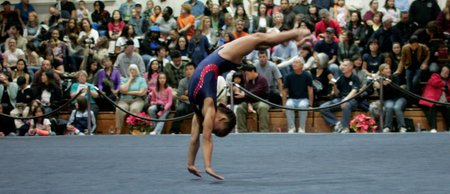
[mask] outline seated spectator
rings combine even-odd
[[[154,91],[157,85],[157,79],[159,75],[159,74],[163,72],[163,70],[161,62],[155,59],[150,62],[150,66],[149,71],[144,74],[144,77],[146,81],[148,88],[147,92],[149,93],[149,96],[153,90]]]
[[[256,16],[253,16],[253,21],[252,23],[253,31],[249,31],[252,32],[256,32],[258,29],[263,28],[270,28],[273,26],[273,22],[272,17],[267,14],[267,5],[264,3],[259,3],[258,6],[258,12]]]
[[[338,42],[339,42],[339,39],[337,38],[341,33],[341,29],[338,22],[336,20],[332,20],[330,14],[328,10],[323,9],[319,11],[319,14],[322,19],[320,22],[316,23],[315,28],[315,33],[317,37],[317,39],[321,40],[325,38],[325,34],[332,30],[328,30],[329,28],[333,29],[332,34],[334,34],[333,39],[333,41]]]
[[[274,47],[274,49],[271,57],[273,62],[276,62],[274,63],[278,64],[289,59],[298,55],[298,50],[295,41],[286,41]],[[283,76],[285,76],[291,72],[291,67],[287,67],[289,68],[284,68],[280,69],[281,72]]]
[[[51,71],[53,73],[53,77],[55,80],[56,85],[60,86],[61,82],[61,80],[59,76],[54,70],[49,60],[43,60],[42,63],[41,67],[34,75],[33,81],[31,85],[34,89],[34,87],[38,87],[42,82],[41,76],[47,71]]]
[[[34,12],[30,12],[28,17],[29,19],[25,26],[24,27],[23,38],[24,36],[27,40],[27,42],[29,42],[33,43],[33,45],[37,47],[40,43],[41,40],[39,38],[41,31],[41,26],[39,22],[38,15],[37,13],[33,11]]]
[[[385,3],[385,4],[380,10],[383,14],[384,16],[388,16],[392,18],[393,20],[393,25],[396,25],[400,20],[400,9],[397,8],[395,4],[395,0],[386,0]]]
[[[383,16],[382,23],[383,23],[381,28],[376,31],[372,34],[371,39],[375,39],[378,40],[379,48],[380,52],[387,52],[391,51],[393,43],[396,42],[402,42],[401,37],[399,33],[396,29],[392,27],[393,18],[390,16]]]
[[[177,43],[175,47],[176,50],[180,51],[181,55],[187,57],[189,56],[188,49],[188,45],[187,38],[183,36],[180,36],[178,39]]]
[[[383,104],[384,126],[379,127],[382,128],[384,133],[390,132],[394,130],[394,127],[392,123],[394,112],[397,123],[397,128],[401,133],[405,133],[407,131],[403,112],[407,104],[407,100],[401,95],[399,95],[398,90],[392,87],[389,83],[393,83],[394,84],[399,85],[399,80],[397,76],[392,76],[390,66],[387,64],[382,64],[379,68],[379,72],[380,76],[384,77],[382,84],[383,84]],[[374,88],[379,89],[381,84],[378,80],[374,84]],[[373,118],[377,118],[378,115],[374,114],[373,106],[371,106],[371,113]]]
[[[38,118],[31,119],[27,122],[29,122],[29,129],[26,135],[29,136],[42,136],[57,135],[53,132],[51,127],[51,123],[49,119],[44,117],[40,117]],[[40,105],[33,109],[31,116],[40,116],[44,115],[45,110],[44,106]]]
[[[410,5],[409,11],[411,20],[416,23],[420,26],[426,26],[428,22],[435,20],[438,16],[438,15],[441,11],[438,1],[432,0],[414,0]]]
[[[163,45],[163,42],[160,41],[160,29],[157,25],[153,25],[150,29],[150,31],[146,33],[144,39],[142,43],[142,45],[140,45],[140,51],[142,55],[145,64],[148,64],[151,58],[156,55],[156,52],[157,48]]]
[[[358,46],[355,43],[354,35],[352,32],[348,31],[342,33],[341,37],[342,41],[338,44],[338,48],[337,57],[339,64],[342,63],[344,58],[350,58],[355,55],[357,54],[359,55],[360,54]]]
[[[247,32],[249,32],[250,22],[250,20],[247,14],[243,5],[244,4],[238,4],[236,10],[235,8],[234,18],[236,22],[236,26],[238,22],[238,21],[242,21],[242,31]]]
[[[166,74],[160,72],[157,79],[156,88],[152,90],[150,97],[149,95],[150,102],[150,106],[148,112],[152,118],[161,119],[165,119],[170,112],[172,104],[172,89],[167,83]],[[157,135],[161,134],[165,122],[153,122],[154,130],[149,134],[153,135]]]
[[[17,79],[20,77],[24,77],[27,85],[30,84],[31,78],[28,70],[26,61],[23,59],[19,59],[17,63],[16,68],[13,72],[12,70],[12,80],[17,83]]]
[[[16,47],[16,40],[14,39],[9,39],[8,43],[9,47],[2,55],[3,55],[3,68],[8,68],[6,69],[15,68],[18,60],[21,59],[25,59],[25,54],[22,49]]]
[[[105,4],[101,1],[95,1],[94,4],[94,10],[91,14],[91,16],[92,22],[97,24],[97,29],[99,32],[102,31],[106,31],[107,29],[107,25],[110,20],[110,13],[106,10],[105,9]]]
[[[8,34],[9,36],[6,40],[6,42],[9,42],[9,40],[14,39],[16,40],[16,48],[18,48],[22,50],[26,50],[26,45],[28,41],[27,41],[26,37],[22,36],[23,32],[23,28],[20,26],[15,25],[11,25],[8,30]],[[5,50],[8,50],[9,48],[9,44],[4,44]]]
[[[402,56],[399,64],[395,74],[401,74],[405,69],[406,81],[408,90],[417,94],[421,93],[419,85],[422,75],[428,68],[428,63],[430,56],[429,50],[427,46],[419,43],[417,36],[412,35],[410,39],[408,44],[407,44],[402,47]]]
[[[187,63],[184,69],[185,71],[185,77],[180,80],[178,86],[177,92],[177,96],[178,102],[176,106],[176,111],[174,117],[175,118],[186,115],[192,112],[194,112],[193,111],[188,98],[189,84],[189,82],[195,69],[195,67],[193,63]],[[180,132],[180,125],[181,121],[174,121],[172,124],[171,133],[179,134]]]
[[[121,17],[124,21],[125,23],[129,23],[128,22],[131,16],[131,9],[135,8],[136,4],[137,3],[132,0],[127,0],[127,1],[121,4],[119,9],[118,12],[120,13]],[[114,13],[113,14],[114,16]]]
[[[374,32],[375,32],[382,28],[383,26],[382,17],[383,19],[383,13],[379,12],[376,12],[373,17],[372,21],[372,25],[369,26],[370,29]]]
[[[130,40],[127,40],[124,52],[119,54],[115,62],[114,67],[119,69],[121,74],[122,79],[123,78],[129,78],[129,74],[128,71],[130,64],[135,64],[139,69],[140,74],[141,72],[145,72],[146,68],[144,62],[142,58],[138,53],[134,52],[134,41]],[[142,77],[142,74],[138,75]]]
[[[109,43],[108,38],[104,36],[103,36],[101,37],[100,37],[97,43],[94,47],[90,49],[90,54],[93,55],[93,58],[98,61],[102,61],[102,60],[110,55],[109,50],[108,52]]]
[[[187,4],[183,4],[181,7],[181,11],[180,14],[177,19],[178,29],[179,32],[187,37],[188,40],[192,39],[191,38],[194,34],[195,16],[191,14],[191,5]]]
[[[81,32],[80,32],[78,41],[81,43],[83,43],[89,46],[95,45],[97,43],[99,36],[98,31],[92,28],[92,26],[89,20],[85,18],[86,19],[82,19],[81,24]]]
[[[442,12],[438,15],[437,19],[438,29],[439,27],[439,32],[443,33],[447,36],[447,40],[450,35],[450,1],[446,1],[445,7],[443,8]]]
[[[178,44],[178,40],[180,36],[177,30],[170,30],[169,33],[168,37],[166,39],[166,44],[168,48],[170,51],[175,50],[176,50],[176,48]]]
[[[173,9],[169,6],[165,8],[164,9],[162,16],[156,20],[156,24],[159,25],[162,37],[168,37],[171,30],[177,30],[178,26],[177,27],[177,22],[173,17]]]
[[[137,8],[133,8],[131,11],[132,16],[131,17],[128,23],[129,26],[130,24],[133,28],[136,35],[137,36],[142,36],[144,31],[145,33],[147,30],[146,25],[148,25],[144,23],[145,21],[145,20],[140,14],[137,10]]]
[[[161,63],[163,68],[164,68],[166,64],[169,64],[169,60],[167,59],[168,51],[167,53],[167,48],[165,46],[161,45],[162,46],[158,46],[158,48],[156,50],[156,56],[151,58],[150,61],[157,60]],[[148,67],[150,66],[146,64],[146,69],[150,68]]]
[[[327,32],[323,34],[323,40],[318,41],[314,47],[313,51],[314,50],[315,54],[313,55],[317,55],[319,53],[324,53],[328,55],[328,69],[332,72],[334,77],[336,78],[340,76],[342,74],[341,73],[337,64],[338,45],[334,40],[333,42],[334,30],[333,28],[327,28]]]
[[[91,15],[88,9],[87,9],[85,1],[81,0],[78,3],[78,9],[76,11],[76,18],[78,22],[82,22],[80,21],[85,18],[91,20]]]
[[[81,96],[77,98],[75,105],[75,110],[72,110],[71,114],[68,121],[65,133],[65,135],[83,135],[87,134],[91,135],[95,132],[96,128],[96,121],[93,110],[89,111],[87,109],[87,103],[88,103],[87,99],[82,96]],[[88,123],[91,122],[91,127],[89,130]],[[89,122],[89,116],[91,120]]]
[[[406,11],[402,11],[400,15],[400,20],[394,27],[399,33],[401,38],[401,42],[403,43],[407,43],[409,39],[413,34],[419,27],[417,24],[410,20],[409,15],[410,14]]]
[[[204,16],[203,16],[199,25],[198,29],[201,31],[202,35],[206,37],[210,46],[211,47],[207,49],[209,50],[212,50],[215,46],[217,42],[217,32],[212,28],[211,27],[211,21],[210,17]]]
[[[18,85],[14,82],[13,83],[11,75],[7,72],[4,72],[0,73],[0,93],[1,105],[3,109],[3,113],[6,114],[10,114],[11,110],[13,110],[16,106],[16,101],[17,93],[19,89]]]
[[[162,11],[161,6],[157,5],[153,8],[153,13],[154,14],[150,15],[150,20],[152,24],[156,23],[157,20],[162,17]]]
[[[97,79],[98,73],[101,67],[98,61],[93,59],[90,59],[87,66],[86,70],[87,74],[87,82],[91,84],[97,83]]]
[[[110,40],[116,40],[122,35],[122,31],[124,27],[126,24],[122,19],[120,12],[118,10],[114,10],[112,14],[112,18],[111,22],[108,23],[108,33]]]
[[[45,114],[51,113],[54,109],[58,108],[61,102],[62,96],[62,91],[60,87],[55,83],[55,80],[53,71],[47,71],[40,76],[41,83],[35,90],[35,94],[36,100],[40,106],[42,106],[45,110]]]
[[[435,21],[431,21],[424,27],[426,28],[419,29],[415,32],[414,33],[418,38],[418,42],[425,45],[429,48],[430,56],[430,58],[428,62],[430,65],[429,70],[433,73],[434,73],[438,72],[439,68],[438,63],[437,65],[438,59],[438,51],[440,47],[444,44],[443,42],[444,36],[438,29],[437,22]]]
[[[248,107],[252,107],[256,112],[258,116],[259,128],[259,132],[269,132],[269,116],[268,112],[271,107],[267,104],[247,96],[245,101],[238,105],[236,109],[237,125],[237,130],[245,132],[249,132],[247,128],[247,116],[250,111]],[[244,87],[249,91],[254,94],[262,98],[266,99],[269,91],[269,85],[267,79],[258,73],[255,66],[251,65],[245,65],[241,70],[245,72],[245,76],[247,80]],[[250,106],[247,104],[251,104]],[[245,95],[246,94],[240,94]]]
[[[363,69],[366,73],[366,75],[373,76],[378,72],[379,67],[381,64],[381,53],[379,52],[379,48],[378,41],[379,40],[373,39],[369,41],[369,48],[370,52],[363,55]]]
[[[333,107],[329,109],[322,109],[320,112],[323,117],[327,123],[334,128],[336,133],[350,133],[350,122],[352,110],[358,107],[358,101],[353,98],[358,91],[360,87],[360,81],[358,77],[353,74],[353,63],[349,60],[344,60],[344,62],[340,65],[343,75],[338,78],[336,82],[331,82],[333,85],[333,91],[337,98],[326,102],[319,106],[322,107],[326,107],[346,100],[350,100],[338,106]],[[332,112],[338,111],[338,110],[342,109],[342,117],[340,121],[337,118]]]
[[[449,74],[450,70],[449,66],[443,66],[439,74],[437,73],[433,73],[427,83],[425,87],[423,92],[422,97],[430,100],[437,101],[444,103],[448,103],[450,100]],[[439,110],[442,114],[447,127],[448,128],[444,130],[448,130],[450,122],[450,111],[449,107],[440,105],[420,99],[419,104],[423,106],[423,111],[424,111],[430,126],[431,127],[430,132],[435,133],[437,132],[437,116],[436,114]]]
[[[25,59],[28,63],[28,68],[30,71],[30,73],[33,73],[40,69],[42,58],[38,55],[38,51],[36,47],[31,43],[27,43],[27,47],[25,55]]]
[[[34,99],[33,92],[32,90],[26,82],[26,79],[23,77],[19,77],[17,80],[18,89],[16,97],[16,105],[14,109],[10,112],[10,115],[14,117],[28,117],[30,113],[31,104]],[[19,119],[15,119],[14,121],[15,125],[15,128],[19,129],[20,128],[21,127],[25,124],[23,120]],[[25,135],[25,132],[21,133],[20,130],[19,130],[19,134],[16,134],[21,136]]]
[[[14,9],[18,14],[19,15],[21,20],[25,25],[29,22],[30,18],[29,15],[31,12],[35,12],[35,9],[33,5],[29,3],[29,0],[21,0],[20,3],[17,3],[14,8]]]
[[[116,101],[118,97],[120,85],[120,73],[118,69],[113,68],[111,59],[108,57],[106,57],[101,60],[102,65],[104,68],[99,70],[97,77],[97,83],[95,84],[102,93],[114,101]],[[99,105],[99,109],[102,110],[110,110],[111,106],[109,102],[105,102],[101,100],[97,100],[97,104]],[[99,98],[102,99],[104,98]]]
[[[78,41],[78,35],[79,35],[81,30],[79,25],[78,24],[77,20],[74,18],[69,19],[69,20],[65,29],[64,37],[63,40],[68,41],[66,40],[70,40],[70,36],[72,35],[76,35]]]
[[[140,43],[139,45],[139,40],[137,39],[135,31],[133,26],[129,24],[127,24],[123,29],[122,36],[119,37],[116,42],[115,47],[115,53],[118,53],[116,54],[123,52],[124,49],[126,45],[127,40],[132,40],[134,43],[134,52],[139,53]]]
[[[303,66],[304,62],[301,58],[297,58],[292,64],[294,72],[288,75],[285,80],[283,87],[283,105],[287,107],[294,108],[303,108],[305,109],[313,105],[314,97],[312,83],[312,78],[310,74],[303,71]],[[288,132],[293,133],[297,131],[295,124],[295,112],[291,110],[284,110],[286,115],[288,123]],[[308,111],[299,111],[299,124],[298,133],[305,133],[306,126],[306,122]]]
[[[61,10],[61,11],[54,6],[50,6],[49,9],[50,16],[47,23],[49,27],[54,28],[61,30],[65,29],[66,24],[71,17],[71,13],[68,12],[64,10]]]
[[[77,78],[77,82],[76,82],[71,85],[70,92],[70,97],[73,98],[81,91],[80,97],[81,96],[87,98],[89,94],[90,96],[89,100],[90,106],[92,111],[94,111],[95,115],[98,115],[99,109],[95,102],[95,98],[97,98],[99,94],[98,93],[95,88],[95,86],[90,83],[87,82],[87,75],[86,71],[82,70],[77,72],[76,76]]]
[[[185,62],[182,61],[182,57],[180,52],[176,50],[175,50],[171,52],[171,60],[168,65],[167,63],[164,67],[164,72],[166,75],[168,85],[172,86],[174,88],[178,88],[178,84],[185,76]],[[177,96],[175,89],[174,91],[174,96]]]
[[[2,5],[3,9],[0,13],[1,18],[3,18],[3,25],[8,26],[15,24],[20,24],[18,25],[24,26],[24,22],[22,21],[21,17],[18,12],[12,9],[11,4],[9,1],[3,1]]]
[[[236,39],[249,35],[248,33],[244,31],[244,21],[239,19],[235,23],[235,32],[234,30],[233,34]]]
[[[128,76],[121,80],[120,93],[122,94],[118,103],[118,106],[134,114],[137,114],[141,112],[145,104],[144,98],[147,94],[147,85],[144,78],[142,77],[139,69],[137,65],[131,64],[128,68]],[[120,109],[116,108],[116,135],[121,133],[125,118],[127,114]]]
[[[268,59],[267,52],[264,50],[260,50],[258,53],[259,61],[253,65],[256,67],[257,71],[258,74],[261,75],[267,79],[269,85],[268,100],[273,103],[275,104],[279,104],[279,106],[282,102],[282,96],[280,95],[282,91],[283,84],[282,75],[280,71],[275,64]]]
[[[338,0],[337,2],[332,9],[330,9],[332,17],[332,18],[336,20],[341,28],[345,28],[347,24],[349,17],[350,17],[349,10],[348,6],[345,4],[345,0]]]
[[[78,43],[77,38],[78,40],[78,35],[74,34],[70,34],[72,35],[69,35],[69,41],[65,43],[68,53],[66,63],[63,64],[66,65],[64,69],[67,69],[69,73],[70,72],[75,72],[81,69],[80,65],[84,62],[83,61],[85,53],[84,47],[80,44]],[[88,48],[87,48],[86,49],[90,49]]]
[[[56,38],[51,38],[49,41],[49,47],[53,53],[53,55],[54,59],[59,61],[62,65],[63,64],[65,55],[65,49],[66,47],[61,44],[59,44],[59,40]]]
[[[314,62],[316,67],[311,69],[310,72],[312,76],[313,80],[313,86],[315,97],[315,99],[328,96],[331,94],[331,89],[330,84],[331,84],[333,79],[334,79],[333,75],[328,69],[328,57],[329,56],[324,53],[320,53],[315,56],[314,57]]]
[[[18,135],[16,129],[14,125],[13,119],[6,117],[2,117],[0,120],[0,126],[2,126],[0,129],[0,137],[5,136],[14,136]],[[3,112],[3,105],[0,104],[0,113],[7,114]]]
[[[360,47],[364,47],[366,44],[365,39],[366,41],[366,28],[363,22],[362,21],[361,15],[359,11],[351,11],[350,16],[350,22],[348,22],[346,28],[348,31],[353,33],[354,37],[355,44],[359,46]]]
[[[188,51],[190,58],[194,64],[199,64],[202,60],[208,56],[210,45],[206,36],[202,35],[202,34],[201,30],[197,29],[196,29],[194,35],[189,42]]]
[[[59,60],[55,58],[53,50],[51,48],[47,48],[45,51],[45,59],[50,61],[52,67],[55,73],[56,73],[60,76],[64,76],[63,75],[65,71],[64,64]]]
[[[146,3],[146,10],[142,13],[144,14],[142,14],[144,18],[150,18],[150,17],[153,13],[154,4],[153,0],[147,0]]]
[[[373,24],[373,19],[374,15],[378,12],[379,4],[378,0],[371,0],[369,4],[370,8],[363,16],[363,21],[367,24],[365,25],[372,26]]]

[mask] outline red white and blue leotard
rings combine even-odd
[[[189,100],[192,107],[195,113],[203,119],[202,111],[204,99],[211,97],[214,101],[215,107],[217,100],[217,79],[220,73],[228,71],[237,67],[237,65],[221,57],[218,53],[220,49],[217,49],[198,64],[195,71],[192,76],[189,85]]]

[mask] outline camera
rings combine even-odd
[[[164,105],[160,104],[155,105],[157,106],[157,112],[165,110],[164,109]]]
[[[84,42],[86,44],[93,44],[94,42],[94,38],[93,37],[89,37],[85,39]]]

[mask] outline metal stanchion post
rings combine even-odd
[[[379,112],[380,110],[379,122],[381,131],[382,133],[384,123],[383,119],[384,115],[383,106],[384,108],[384,96],[383,98],[384,92],[383,90],[384,86],[384,79],[386,79],[382,76],[380,76],[378,80],[379,80],[380,86],[380,108]]]
[[[92,120],[90,112],[91,114],[91,96],[90,92],[91,86],[88,86],[87,91],[87,102],[88,100],[87,104],[88,118],[87,128],[88,126],[88,134],[86,135],[91,135],[92,131],[91,132],[92,126],[91,127],[92,123],[91,122]]]
[[[234,86],[232,81],[229,81],[228,84],[230,92],[230,108],[234,113],[234,97],[233,86]],[[237,127],[235,127],[235,133],[239,133]]]

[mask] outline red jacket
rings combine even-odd
[[[438,73],[433,73],[426,86],[425,87],[422,97],[435,101],[438,101],[441,96],[443,91],[442,88],[445,87],[445,82]],[[424,100],[419,100],[419,104],[431,107],[435,104]],[[447,101],[450,102],[450,92],[446,93]],[[447,86],[449,90],[448,91],[450,91],[450,87],[448,86]],[[450,80],[447,80],[447,82],[450,81]]]

